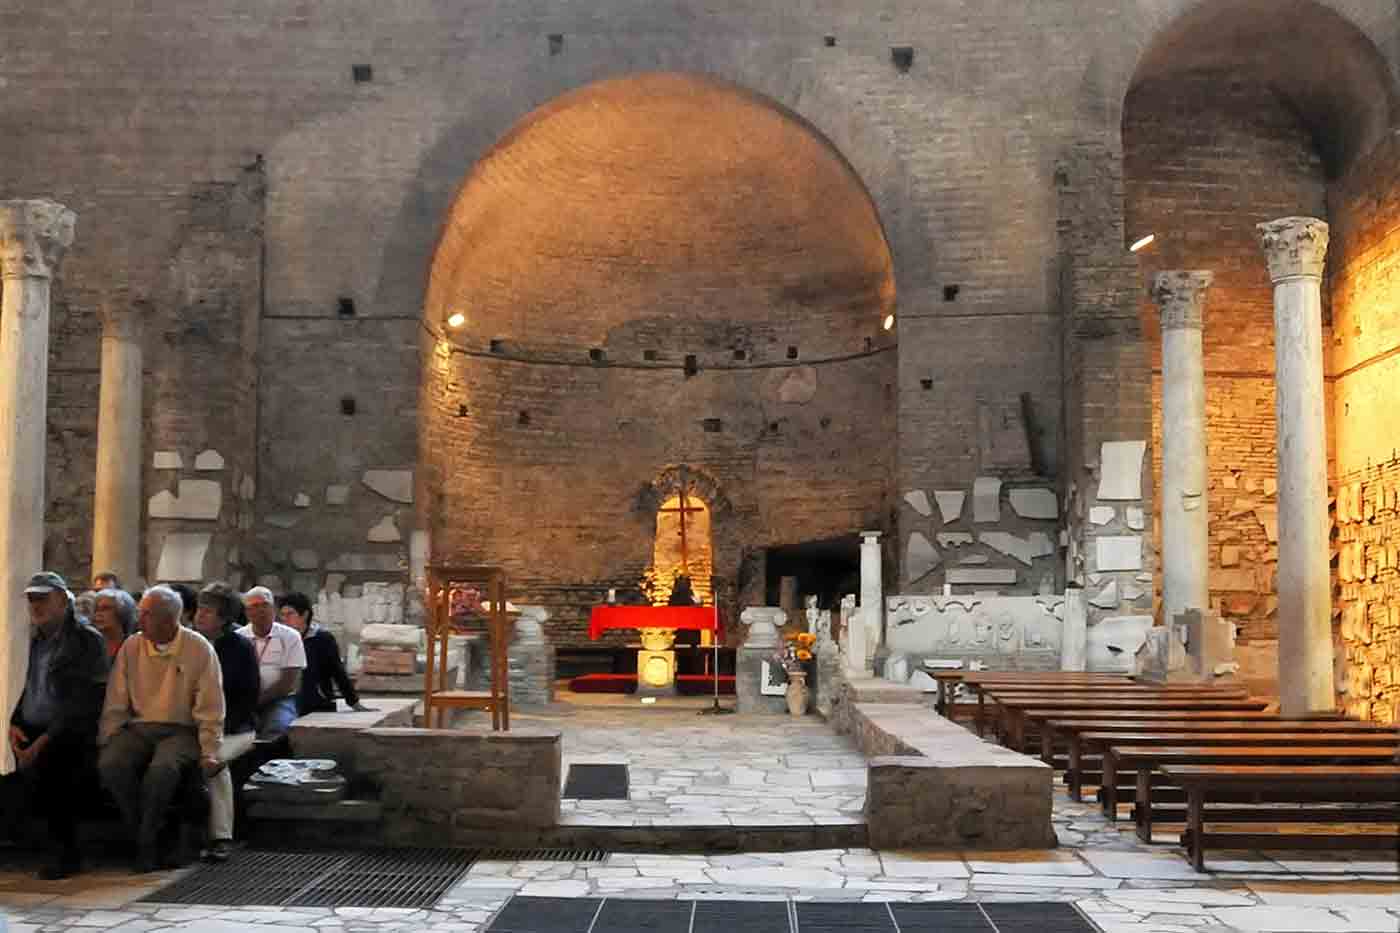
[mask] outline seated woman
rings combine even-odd
[[[354,711],[373,711],[362,704],[340,656],[338,644],[333,635],[312,622],[314,610],[307,596],[299,592],[289,592],[278,601],[280,621],[302,634],[307,663],[297,697],[297,712],[300,717],[315,712],[336,712],[336,688]]]
[[[134,629],[137,616],[137,604],[128,592],[118,589],[110,588],[97,592],[92,624],[103,635],[109,660],[115,657],[121,646]]]

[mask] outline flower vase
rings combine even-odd
[[[804,670],[795,672],[788,672],[788,684],[786,690],[786,700],[789,713],[794,716],[806,715],[808,698],[807,674]]]

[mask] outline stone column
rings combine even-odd
[[[92,563],[92,572],[113,571],[130,586],[140,579],[140,530],[142,497],[142,337],[144,309],[121,298],[111,300],[102,310],[103,323]]]
[[[1209,545],[1207,495],[1208,482],[1202,332],[1207,293],[1214,276],[1207,271],[1167,271],[1155,276],[1150,293],[1161,311],[1162,347],[1162,508],[1163,618],[1167,624],[1189,608],[1204,611],[1209,608]]]
[[[1084,597],[1084,589],[1077,583],[1071,581],[1066,585],[1063,609],[1063,622],[1060,664],[1061,671],[1085,671],[1087,666],[1087,609]]]
[[[1282,713],[1290,717],[1334,709],[1328,502],[1320,285],[1329,238],[1328,224],[1314,218],[1290,217],[1258,225],[1274,288],[1278,481],[1278,569],[1279,684]]]
[[[47,200],[28,201],[0,201],[0,365],[0,714],[7,723],[22,693],[28,661],[29,625],[24,590],[28,576],[41,569],[43,553],[50,283],[61,257],[73,238],[75,215],[63,205]],[[7,741],[0,750],[0,774],[12,773],[15,764]]]
[[[872,659],[878,655],[884,645],[883,628],[884,607],[882,577],[882,554],[879,540],[882,533],[878,531],[861,531],[862,541],[860,551],[860,617],[864,627],[864,662],[868,669]]]

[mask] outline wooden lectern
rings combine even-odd
[[[444,711],[448,709],[481,709],[491,711],[493,731],[509,731],[509,678],[508,657],[511,629],[506,606],[506,588],[504,572],[498,566],[428,567],[429,612],[426,630],[427,654],[424,687],[424,725],[429,728],[440,728]],[[489,691],[473,691],[448,688],[446,682],[448,644],[450,635],[467,633],[467,623],[473,620],[483,621],[488,639],[491,666]]]

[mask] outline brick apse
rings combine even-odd
[[[78,235],[55,288],[45,560],[77,578],[89,573],[101,308],[136,303],[145,308],[145,496],[200,478],[218,483],[216,518],[144,518],[144,569],[152,577],[171,534],[208,534],[201,575],[355,594],[368,582],[406,582],[424,556],[505,562],[525,599],[552,607],[551,638],[576,643],[585,608],[612,587],[634,586],[651,557],[657,505],[687,484],[711,509],[716,588],[731,607],[763,600],[772,562],[817,545],[843,554],[862,527],[887,531],[888,590],[936,592],[950,560],[911,581],[904,565],[908,538],[940,527],[904,502],[907,491],[969,488],[978,475],[1058,490],[1067,547],[1026,566],[986,548],[987,566],[1015,569],[1014,593],[1103,578],[1090,559],[1094,537],[1126,530],[1087,521],[1102,441],[1156,439],[1158,333],[1143,285],[1158,268],[1211,268],[1217,273],[1206,321],[1214,601],[1240,625],[1248,674],[1267,680],[1272,663],[1272,350],[1269,283],[1252,227],[1275,216],[1307,212],[1333,224],[1326,294],[1332,476],[1339,490],[1337,628],[1352,707],[1394,716],[1400,599],[1395,541],[1400,221],[1396,103],[1400,13],[1375,0],[1080,0],[698,5],[686,3],[187,3],[162,0],[130,7],[13,5],[0,44],[0,195],[56,198],[78,211]],[[1147,575],[1100,615],[1150,610],[1160,586],[1150,523],[1143,534]],[[195,471],[197,454],[218,450],[222,470]],[[1133,257],[1126,244],[1151,231],[1158,243]],[[1023,534],[1028,526],[1004,507],[1002,529]]]

